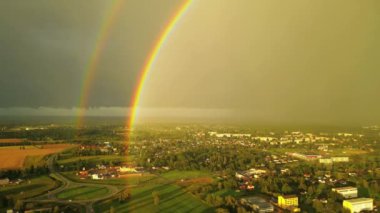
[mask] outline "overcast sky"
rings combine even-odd
[[[74,107],[78,106],[85,68],[94,49],[97,36],[105,14],[113,1],[95,0],[90,3],[86,0],[71,0],[59,1],[43,0],[17,1],[0,1],[0,86],[0,107]],[[113,28],[112,28],[96,72],[96,77],[89,100],[89,106],[97,107],[102,106],[121,106],[125,107],[128,103],[131,91],[135,84],[136,75],[139,71],[148,52],[157,36],[181,1],[165,0],[156,1],[148,0],[127,0],[121,10]]]
[[[184,114],[186,118],[192,115],[223,116],[255,121],[345,123],[375,123],[380,121],[380,2],[376,0],[321,0],[317,1],[299,0],[283,1],[261,0],[194,0],[188,11],[177,24],[161,51],[145,85],[142,96],[141,105],[160,116]],[[0,1],[0,107],[10,107],[3,113],[10,113],[14,107],[45,107],[40,110],[52,112],[50,108],[70,108],[78,106],[84,70],[94,46],[98,31],[109,1],[94,1],[90,4],[86,1],[71,0],[65,1],[25,1]],[[128,102],[138,72],[155,39],[181,1],[163,0],[136,0],[126,1],[108,40],[99,65],[89,101],[89,107],[101,107],[99,113],[107,114],[104,107],[110,107],[120,113],[120,108],[129,107]]]

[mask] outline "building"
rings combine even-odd
[[[331,158],[333,162],[349,162],[349,157],[333,157]]]
[[[287,153],[289,156],[303,160],[310,161],[316,160],[322,158],[322,156],[320,155],[310,155],[298,153]]]
[[[235,173],[235,177],[238,179],[245,180],[249,180],[250,178],[250,174],[245,171],[239,171]]]
[[[262,169],[258,169],[252,168],[246,172],[252,175],[265,175],[267,171]]]
[[[245,197],[247,198],[242,198],[240,201],[242,204],[251,208],[256,212],[262,213],[273,212],[274,210],[274,206],[264,199],[260,197]]]
[[[84,179],[88,177],[89,175],[88,171],[87,171],[81,170],[83,171],[79,171],[78,175],[80,176],[80,179]]]
[[[347,209],[352,213],[358,213],[365,210],[370,211],[374,210],[373,209],[373,199],[371,198],[355,198],[357,199],[344,200],[343,203],[343,207]]]
[[[333,191],[341,195],[345,198],[357,198],[358,194],[358,191],[356,187],[342,187],[338,188],[332,188],[332,192]]]
[[[333,160],[332,162],[332,159],[328,158],[321,158],[320,160],[319,158],[319,163],[324,164],[332,164]]]
[[[103,178],[101,175],[97,174],[92,174],[91,177],[93,180],[102,180]]]
[[[126,167],[122,166],[124,167],[120,167],[119,172],[124,173],[136,173],[137,171],[135,167]]]
[[[279,196],[278,197],[278,204],[279,206],[284,208],[292,206],[295,207],[299,206],[298,205],[298,197],[295,195],[281,195]]]

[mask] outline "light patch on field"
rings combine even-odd
[[[0,147],[0,169],[14,169],[23,168],[24,164],[24,162],[27,156],[43,156],[54,153],[60,152],[66,149],[74,147],[74,145],[68,144],[50,144],[48,145],[43,145],[43,148],[40,148],[32,146],[25,146],[25,149],[20,149],[20,147],[18,146],[14,146]]]
[[[210,177],[205,177],[201,178],[194,178],[185,180],[181,181],[183,180],[177,182],[178,185],[182,186],[186,186],[194,184],[208,184],[213,182],[213,179]]]

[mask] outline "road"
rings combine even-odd
[[[102,200],[107,199],[115,195],[121,191],[116,186],[104,184],[85,183],[81,182],[76,182],[67,178],[55,170],[54,163],[56,161],[57,155],[51,155],[47,161],[50,172],[50,176],[60,182],[61,182],[61,186],[54,190],[50,191],[46,194],[35,197],[28,199],[22,201],[25,203],[56,203],[72,205],[78,205],[86,207],[86,213],[90,213],[94,212],[93,207],[94,203]],[[66,200],[57,198],[57,194],[65,190],[66,190],[82,186],[97,187],[103,187],[108,189],[109,193],[106,195],[95,199],[81,200]]]

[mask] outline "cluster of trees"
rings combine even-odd
[[[88,159],[82,160],[84,159],[79,159],[79,160],[69,163],[63,164],[63,166],[62,167],[58,165],[57,166],[60,170],[61,171],[78,171],[82,169],[83,168],[94,168],[98,165],[113,166],[118,166],[122,164],[124,162],[123,161],[118,159],[112,160],[93,159],[87,160]]]
[[[12,180],[22,178],[29,178],[42,175],[49,174],[49,169],[46,165],[44,166],[33,166],[33,165],[28,168],[22,169],[14,169],[4,170],[0,170],[0,178],[8,178]]]
[[[67,127],[61,127],[59,128],[37,129],[31,130],[9,131],[2,131],[0,137],[3,138],[28,138],[28,140],[36,141],[40,141],[61,140],[72,140],[76,135],[77,130],[75,128]]]
[[[204,170],[206,169],[210,171],[228,171],[232,174],[238,170],[243,170],[266,163],[265,159],[266,153],[262,152],[261,150],[249,149],[232,145],[229,145],[217,147],[208,145],[201,145],[197,146],[189,147],[182,152],[174,152],[166,153],[158,148],[145,150],[144,152],[141,152],[141,156],[139,159],[138,164],[145,167],[158,166],[167,166],[181,170]],[[167,144],[167,150],[170,150],[171,145]],[[150,158],[150,161],[146,160]],[[163,147],[164,151],[165,147]]]

